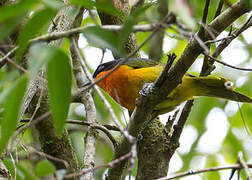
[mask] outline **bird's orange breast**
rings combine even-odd
[[[143,68],[135,69],[130,67],[126,65],[122,65],[111,74],[100,82],[98,84],[101,88],[105,90],[113,99],[124,107],[132,111],[135,107],[136,102],[136,98],[139,97],[139,92],[142,88],[144,83],[149,83],[155,81],[162,69],[163,69],[162,66],[158,66]],[[96,80],[102,77],[112,70],[107,70],[109,71],[104,71],[100,73],[96,76]]]

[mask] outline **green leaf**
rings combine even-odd
[[[24,16],[23,15],[19,15],[17,16],[16,16],[5,21],[1,23],[0,28],[0,42],[12,32],[18,25],[21,21]]]
[[[85,8],[90,9],[94,9],[96,8],[99,12],[103,12],[114,16],[118,16],[122,18],[125,17],[125,14],[121,11],[115,8],[112,4],[105,2],[95,2],[91,0],[80,1],[78,0],[70,0],[71,3],[76,5],[83,6]]]
[[[10,5],[4,6],[0,8],[0,22],[4,22],[3,21],[13,17],[15,17],[23,13],[28,11],[29,10],[39,2],[36,0],[23,0],[18,3],[14,3]]]
[[[219,166],[218,160],[216,156],[217,155],[208,155],[207,158],[206,167],[212,167]],[[208,178],[206,179],[220,179],[220,175],[218,171],[214,171],[212,172],[208,172],[203,175],[206,177]]]
[[[58,10],[64,6],[64,3],[62,1],[56,0],[39,0],[48,7],[55,10]]]
[[[249,8],[251,11],[252,6],[252,4],[251,0],[245,0],[244,2],[248,10]]]
[[[121,42],[117,36],[112,32],[108,30],[103,29],[97,26],[93,27],[90,27],[86,28],[83,32],[84,36],[87,38],[88,42],[96,46],[97,47],[104,49],[107,48],[111,50],[112,52],[116,54],[116,56],[122,57],[126,55],[124,48],[122,46]]]
[[[30,74],[31,77],[35,76],[40,69],[41,69],[43,65],[47,64],[47,63],[52,55],[53,53],[50,49],[52,48],[42,43],[37,43],[33,45],[32,45],[29,50],[29,54],[30,54],[28,61],[28,66]]]
[[[12,71],[8,72],[8,73],[4,78],[0,80],[0,101],[1,99],[0,103],[0,107],[2,107],[4,105],[5,101],[12,89],[13,88],[11,84],[13,84],[13,81],[19,77],[19,73],[18,70],[16,70]]]
[[[23,165],[20,163],[18,164],[17,165],[17,180],[33,180],[36,178],[32,177],[31,173],[27,167],[28,166]]]
[[[252,129],[252,123],[250,119],[251,119],[252,115],[252,108],[250,104],[243,104],[240,108],[235,115],[229,118],[231,126],[234,127],[243,127],[244,129],[244,133],[245,131],[245,126],[247,126],[247,127],[250,131],[251,133]],[[242,112],[242,116],[241,114]]]
[[[16,128],[17,122],[19,117],[19,113],[21,108],[23,98],[25,94],[28,79],[27,75],[23,75],[22,77],[17,80],[13,87],[13,88],[7,98],[6,103],[4,108],[5,110],[3,115],[1,132],[0,147],[0,155],[4,150],[5,148],[8,143],[9,139],[12,135]]]
[[[94,95],[95,108],[96,106],[97,108],[97,112],[100,116],[101,118],[98,119],[100,123],[109,123],[110,119],[111,121],[110,114],[107,113],[107,109],[104,106],[104,104],[100,98],[97,94],[96,92]],[[119,121],[122,126],[125,126],[125,119],[121,119],[125,117],[121,116],[122,111],[119,104],[113,99],[102,89],[101,90],[102,92],[105,97],[108,101],[112,107],[115,113],[118,118]]]
[[[27,24],[25,26],[18,39],[18,47],[19,45],[16,56],[19,61],[23,53],[27,47],[29,39],[30,39],[36,36],[41,30],[44,26],[48,24],[51,19],[55,16],[56,12],[48,8],[46,8],[34,13],[34,14]]]
[[[47,176],[51,174],[55,173],[56,169],[55,167],[52,163],[47,160],[42,160],[44,161],[41,161],[37,163],[34,172],[35,170],[35,175],[39,177]]]
[[[52,54],[49,60],[47,70],[47,75],[49,92],[50,100],[50,105],[54,123],[56,130],[57,134],[61,133],[64,127],[65,121],[67,117],[69,109],[69,105],[71,100],[71,68],[70,61],[68,57],[65,53],[58,49],[51,47]]]
[[[10,158],[4,158],[2,159],[3,163],[10,173],[13,178],[15,174],[15,168]]]

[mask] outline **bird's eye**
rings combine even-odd
[[[230,81],[225,82],[224,84],[226,88],[226,89],[231,90],[229,89],[233,89],[234,83]]]

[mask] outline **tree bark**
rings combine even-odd
[[[77,159],[70,141],[67,130],[65,129],[60,137],[57,136],[54,128],[51,115],[49,117],[44,119],[35,125],[36,129],[38,130],[39,138],[42,150],[46,153],[54,157],[65,160],[69,166],[68,172],[75,172],[79,171],[79,167]],[[33,114],[35,110],[38,103],[40,103],[38,111],[36,113],[34,118],[40,117],[42,115],[50,111],[48,93],[44,83],[38,82],[42,79],[36,78],[30,82],[38,85],[36,87],[32,86],[30,87],[37,88],[33,97],[28,109],[29,114]],[[62,31],[69,30],[73,26],[76,16],[78,15],[79,9],[72,6],[68,6],[59,11],[54,20],[54,23],[56,23],[56,28],[55,25],[51,25],[48,32]],[[50,160],[55,165],[56,169],[66,168],[64,164],[58,161]],[[50,45],[60,46],[62,40],[59,40],[50,42],[49,46]],[[75,13],[74,15],[68,16],[67,15],[69,11],[74,11]],[[42,97],[40,101],[40,96]]]

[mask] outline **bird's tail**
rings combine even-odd
[[[235,101],[240,102],[252,103],[252,99],[249,97],[234,90],[233,83],[230,81],[224,78],[216,77],[191,77],[199,88],[205,89],[206,90],[201,92],[204,94],[195,95],[198,96],[208,96],[222,98]]]

